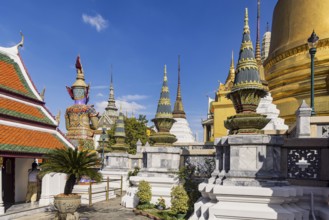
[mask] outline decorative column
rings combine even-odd
[[[313,116],[316,114],[314,108],[314,58],[317,50],[316,49],[317,43],[319,39],[319,38],[313,30],[312,34],[311,35],[308,39],[309,51],[309,53],[311,57],[311,105],[312,111],[311,115]]]
[[[2,186],[2,175],[3,161],[3,157],[0,157],[0,214],[4,214],[5,213],[5,209],[3,201]]]

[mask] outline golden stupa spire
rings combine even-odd
[[[181,94],[181,90],[180,73],[180,54],[178,57],[178,79],[177,94],[175,103],[173,113],[173,117],[176,118],[186,118],[185,112],[183,106]]]
[[[232,49],[231,63],[230,68],[230,70],[235,68],[234,65],[234,53]]]
[[[232,49],[231,65],[230,66],[229,72],[227,78],[225,82],[225,86],[222,88],[226,91],[230,91],[233,85],[235,77],[235,73],[234,60],[234,54]]]
[[[262,65],[261,55],[260,42],[260,0],[258,0],[257,5],[257,26],[256,41],[255,58],[258,65]]]

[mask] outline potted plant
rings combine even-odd
[[[58,215],[59,219],[66,219],[67,215],[74,215],[76,209],[80,206],[81,202],[81,196],[77,194],[73,194],[72,192],[75,184],[80,180],[82,176],[86,176],[93,180],[97,182],[101,181],[102,175],[97,171],[96,167],[100,165],[101,162],[96,152],[90,150],[86,150],[80,151],[77,149],[66,148],[68,149],[59,149],[55,150],[45,157],[45,162],[41,166],[42,169],[40,174],[43,175],[54,172],[57,173],[64,173],[68,175],[65,185],[64,192],[65,193],[54,196],[54,205],[59,211]]]
[[[187,194],[183,186],[182,185],[178,185],[178,186],[172,188],[171,195],[171,209],[176,215],[178,219],[184,219],[185,216],[188,210],[188,201],[189,199]]]
[[[151,188],[150,184],[146,181],[145,182],[144,180],[139,183],[138,188],[137,194],[136,194],[139,199],[139,204],[137,207],[137,209],[141,209],[141,210],[149,208],[151,208],[151,206],[150,202],[152,197]]]

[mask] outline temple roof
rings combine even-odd
[[[26,102],[22,102],[21,100],[3,96],[0,93],[0,114],[4,116],[5,117],[14,117],[18,119],[22,119],[30,121],[32,123],[38,122],[44,124],[56,126],[55,122],[48,117],[47,117],[46,113],[40,106],[36,105],[30,105],[32,104]]]
[[[164,67],[164,75],[162,88],[159,101],[158,103],[157,110],[155,118],[173,118],[171,107],[168,84],[167,79],[167,75],[166,64]]]
[[[258,66],[255,59],[253,48],[250,36],[250,31],[248,21],[248,10],[246,9],[244,22],[245,22],[242,41],[239,56],[234,83],[232,90],[232,92],[237,90],[251,88],[256,88],[263,89],[262,84],[259,77]]]
[[[44,154],[48,153],[52,150],[68,147],[69,144],[65,142],[64,138],[59,135],[62,135],[55,131],[57,130],[51,131],[40,131],[32,129],[23,128],[19,127],[0,124],[1,135],[0,138],[0,151],[4,151],[26,153],[33,153]]]
[[[73,146],[57,128],[58,123],[48,110],[45,105],[42,98],[38,92],[25,68],[18,51],[18,46],[23,46],[20,44],[10,48],[0,47],[0,128],[1,132],[0,139],[0,151],[12,154],[18,153],[35,154],[41,155],[58,148],[65,148],[69,147],[73,148]]]
[[[32,99],[38,101],[42,101],[42,99],[38,93],[36,89],[30,80],[27,71],[26,71],[18,53],[14,58],[13,54],[9,54],[3,53],[8,51],[2,51],[0,47],[0,73],[7,73],[5,74],[0,74],[0,88],[5,91],[14,95],[22,96],[23,98]]]
[[[186,116],[183,105],[182,101],[181,90],[180,73],[180,55],[178,58],[178,79],[177,94],[175,103],[173,112],[172,113],[174,118],[186,118]]]

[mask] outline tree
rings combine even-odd
[[[63,173],[68,174],[68,178],[65,185],[64,192],[65,195],[72,194],[73,188],[76,182],[80,180],[82,176],[86,176],[98,182],[102,180],[102,175],[95,168],[101,164],[100,159],[94,151],[88,150],[79,151],[76,149],[66,148],[68,149],[58,149],[54,151],[50,154],[46,156],[45,161],[41,166],[42,169],[41,174],[42,175],[53,172],[58,173]]]
[[[148,136],[147,133],[147,126],[148,120],[147,120],[145,115],[139,115],[138,119],[134,118],[132,118],[124,117],[125,133],[126,135],[125,142],[129,147],[129,153],[134,154],[136,153],[136,144],[138,140],[142,140],[141,141],[144,146],[146,142],[150,141]],[[113,146],[115,143],[115,139],[114,135],[116,126],[114,125],[111,130],[108,130],[108,135],[109,139],[108,146]]]
[[[146,116],[144,115],[139,115],[139,119],[133,118],[127,118],[127,117],[124,119],[126,136],[125,142],[130,146],[130,151],[131,153],[136,152],[136,144],[138,140],[142,140],[141,141],[144,146],[148,140],[149,142],[149,139],[147,135],[147,123]]]

